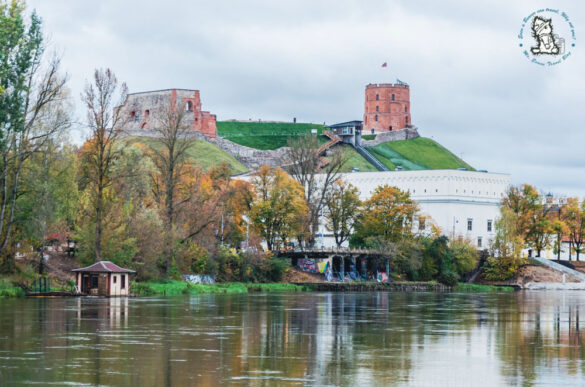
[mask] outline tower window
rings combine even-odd
[[[378,121],[378,115],[375,115],[375,121]]]
[[[379,112],[379,106],[376,106],[376,112]]]
[[[404,111],[407,112],[407,106],[405,106]]]
[[[396,100],[395,99],[395,94],[392,94],[392,101]]]
[[[379,94],[376,94],[376,100],[379,100]]]
[[[146,119],[147,118],[148,118],[150,114],[150,110],[148,109],[146,109],[144,113]]]
[[[407,116],[405,119],[406,124],[408,124],[408,120],[409,121]]]
[[[193,110],[193,106],[191,101],[187,101],[186,106],[186,111],[190,111],[189,112]]]

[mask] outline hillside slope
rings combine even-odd
[[[431,139],[422,137],[419,137],[414,139],[389,142],[366,148],[370,153],[392,170],[399,166],[404,170],[446,169],[452,169],[465,168],[469,170],[475,169],[438,143]]]
[[[317,129],[317,133],[321,134],[323,130],[323,124],[301,123],[277,122],[233,121],[219,121],[217,124],[218,135],[228,140],[236,143],[242,145],[261,150],[273,150],[287,145],[287,138],[301,134],[310,134],[312,129]]]
[[[230,167],[233,175],[245,172],[249,169],[227,152],[208,142],[203,140],[194,140],[194,144],[188,149],[187,153],[192,162],[202,167],[206,172],[210,167],[226,162]],[[124,140],[133,143],[139,143],[151,146],[156,149],[158,146],[153,138],[145,137],[130,137]]]

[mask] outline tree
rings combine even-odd
[[[256,197],[250,212],[250,219],[254,227],[266,242],[269,250],[280,247],[281,243],[289,237],[294,238],[301,230],[302,225],[299,221],[299,215],[307,211],[303,193],[303,187],[280,168],[272,169],[268,166],[262,166],[254,178],[252,184],[255,189]]]
[[[33,12],[27,25],[24,19],[24,3],[18,0],[0,4],[0,187],[0,256],[6,256],[5,251],[12,236],[17,208],[17,199],[23,194],[21,184],[21,175],[27,160],[47,142],[59,132],[69,127],[69,118],[65,111],[59,108],[66,98],[65,82],[67,77],[59,74],[60,60],[55,57],[43,61],[44,47],[40,18]]]
[[[100,261],[102,257],[102,232],[106,206],[104,202],[107,190],[113,182],[112,169],[114,160],[119,156],[120,152],[115,143],[124,127],[126,117],[123,117],[121,109],[117,108],[125,101],[127,90],[125,83],[118,87],[118,81],[111,69],[95,69],[93,83],[87,83],[81,98],[87,109],[87,122],[91,133],[89,139],[82,148],[82,163],[83,173],[91,192],[91,205],[95,224],[94,243],[95,261]]]
[[[562,217],[566,226],[571,245],[572,245],[576,253],[576,260],[579,261],[580,252],[583,252],[583,244],[585,241],[585,198],[580,204],[578,198],[569,198],[562,214]]]
[[[503,207],[509,208],[513,213],[516,224],[515,229],[526,245],[535,249],[539,258],[542,250],[546,248],[550,243],[551,223],[549,217],[549,213],[551,209],[550,203],[544,203],[542,197],[534,187],[525,183],[522,187],[511,187],[503,201]]]
[[[357,221],[357,216],[361,206],[361,202],[359,198],[359,192],[357,188],[351,184],[338,179],[337,181],[332,184],[331,188],[327,194],[325,200],[327,227],[334,235],[337,246],[340,247],[343,242],[347,240],[353,231],[355,222]]]
[[[347,159],[342,152],[334,152],[324,169],[322,171],[323,160],[319,154],[319,142],[317,136],[313,135],[306,135],[292,138],[288,140],[288,144],[289,148],[287,152],[289,163],[287,170],[293,178],[299,182],[304,188],[304,197],[308,207],[308,226],[309,230],[308,245],[313,247],[319,226],[320,215],[325,205],[326,196],[331,186],[339,177],[342,169]]]
[[[412,227],[414,217],[418,210],[418,206],[410,197],[409,193],[392,186],[384,185],[376,188],[371,198],[364,203],[364,209],[362,213],[360,222],[357,228],[357,233],[362,240],[371,236],[380,236],[384,239],[392,241],[396,241],[412,235]]]
[[[193,144],[195,139],[191,136],[192,132],[184,121],[185,111],[181,104],[177,104],[175,100],[169,100],[153,113],[153,130],[158,134],[151,146],[151,155],[159,175],[154,179],[156,196],[164,209],[165,229],[168,239],[165,253],[166,259],[166,268],[167,274],[171,268],[173,260],[173,251],[172,244],[177,210],[184,202],[176,197],[182,181],[185,164],[187,160],[187,151]]]

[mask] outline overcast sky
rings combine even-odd
[[[585,43],[585,3],[574,1],[471,1],[466,0],[392,1],[259,1],[202,1],[28,0],[28,8],[36,8],[55,49],[62,53],[64,68],[70,76],[70,87],[77,104],[84,84],[96,67],[110,67],[132,92],[171,88],[200,89],[204,109],[216,114],[218,119],[255,119],[331,123],[363,118],[364,88],[367,83],[394,82],[397,78],[410,84],[412,120],[422,136],[433,138],[477,168],[511,174],[513,184],[529,183],[548,193],[585,197],[585,54],[580,45]],[[544,6],[565,11],[576,29],[576,43],[569,58],[554,67],[543,67],[530,62],[522,53],[518,37],[524,17]]]

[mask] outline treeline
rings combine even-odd
[[[137,271],[138,279],[175,278],[188,273],[214,274],[219,281],[278,281],[286,268],[286,263],[273,258],[270,252],[294,243],[297,247],[312,248],[316,243],[322,218],[340,247],[343,243],[389,251],[391,271],[395,276],[419,280],[435,279],[451,285],[477,265],[478,252],[470,242],[463,239],[449,241],[433,223],[419,214],[417,206],[408,193],[389,186],[379,187],[368,200],[361,202],[357,188],[339,179],[345,160],[342,152],[331,152],[326,158],[318,154],[319,142],[315,135],[299,136],[289,139],[286,169],[263,167],[249,179],[231,179],[229,165],[221,164],[205,170],[189,160],[187,151],[193,144],[191,130],[185,122],[185,109],[180,102],[168,101],[150,111],[151,126],[158,136],[145,144],[126,138],[123,131],[131,116],[123,107],[128,89],[109,68],[96,70],[81,96],[86,115],[87,140],[80,148],[67,142],[73,122],[71,100],[67,87],[67,76],[61,73],[58,57],[45,55],[40,19],[33,13],[26,21],[22,2],[14,1],[0,6],[2,56],[0,60],[0,272],[9,274],[18,270],[15,259],[17,253],[41,255],[49,239],[74,240],[77,244],[76,258],[82,266],[101,260],[108,260]],[[555,234],[558,247],[563,236],[569,236],[577,252],[581,251],[584,228],[583,203],[575,199],[546,201],[530,186],[511,189],[504,201],[501,219],[496,223],[497,235],[489,252],[487,277],[494,279],[508,277],[523,263],[522,248],[530,246],[539,251],[553,244]]]

